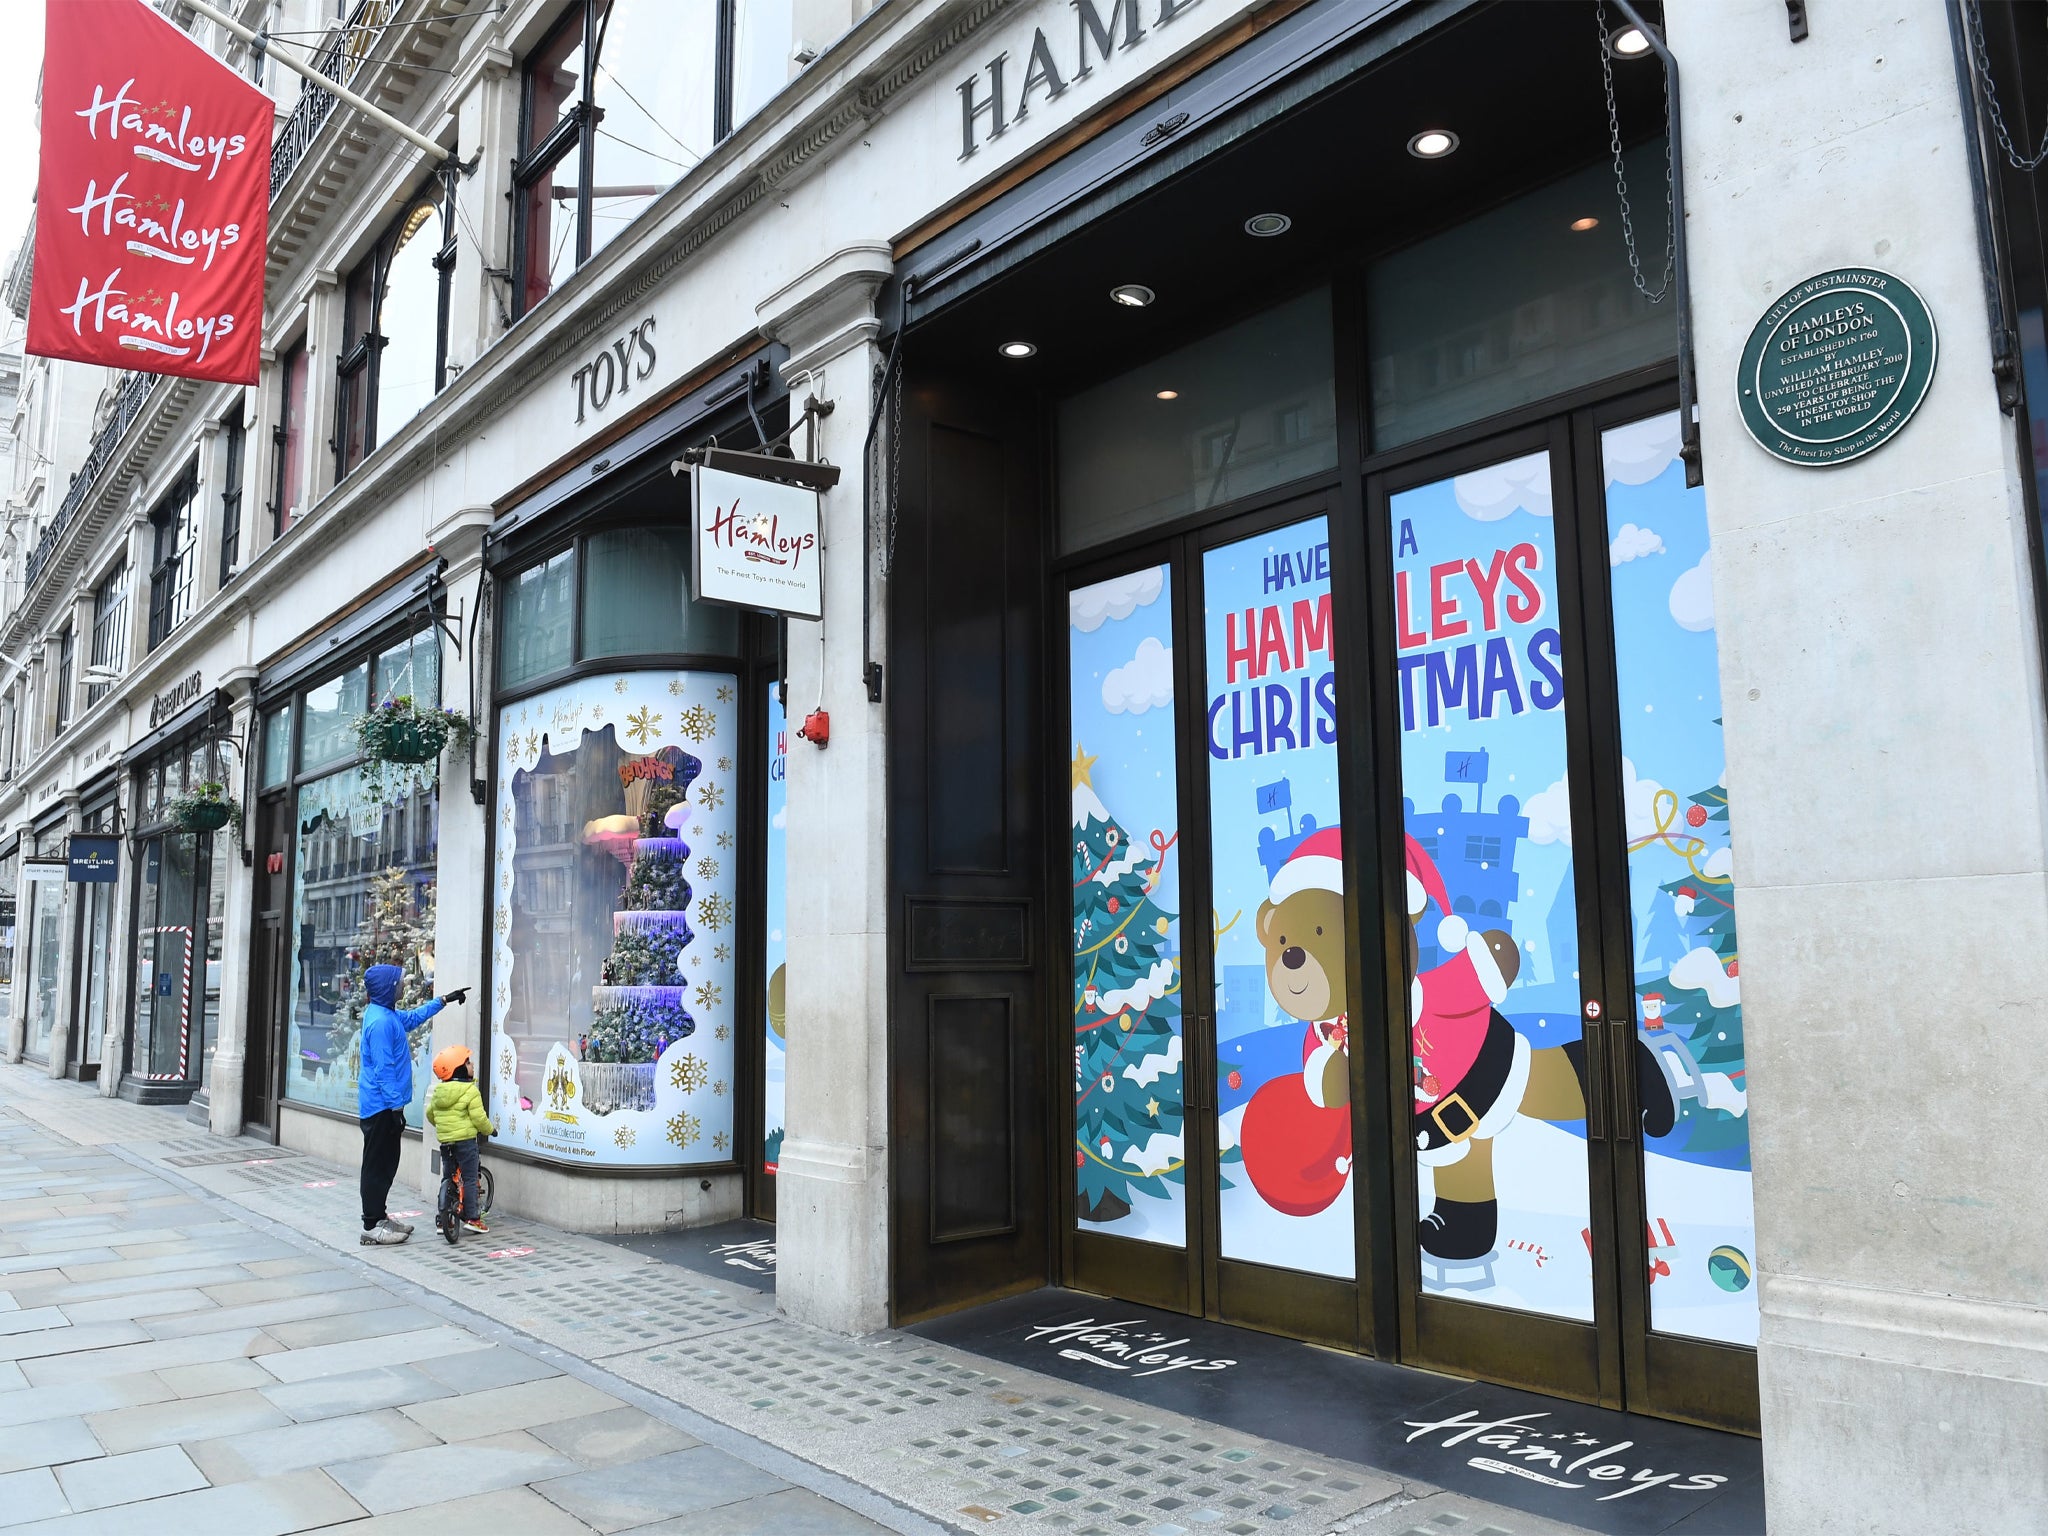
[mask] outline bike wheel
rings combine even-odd
[[[477,1208],[480,1217],[487,1217],[490,1213],[493,1205],[494,1181],[490,1170],[480,1165],[478,1173],[478,1201]]]
[[[459,1243],[460,1231],[460,1179],[459,1174],[453,1179],[445,1182],[442,1189],[437,1223],[450,1246]]]

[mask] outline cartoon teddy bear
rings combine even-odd
[[[1484,1258],[1494,1247],[1499,1222],[1493,1166],[1493,1141],[1520,1114],[1555,1122],[1584,1118],[1586,1069],[1584,1040],[1538,1050],[1498,1010],[1520,969],[1520,954],[1511,935],[1495,929],[1476,933],[1453,910],[1440,874],[1416,838],[1406,838],[1407,900],[1411,924],[1419,925],[1432,900],[1443,914],[1436,931],[1437,945],[1449,958],[1417,975],[1418,950],[1412,930],[1408,958],[1415,1135],[1418,1161],[1433,1171],[1433,1209],[1419,1222],[1419,1246],[1435,1258],[1457,1261]],[[1638,1074],[1644,1129],[1649,1136],[1669,1132],[1673,1110],[1661,1075],[1639,1047]]]
[[[1346,958],[1340,830],[1331,826],[1313,832],[1303,839],[1272,879],[1268,900],[1259,907],[1254,928],[1265,950],[1268,989],[1284,1012],[1303,1023],[1302,1070],[1263,1083],[1247,1104],[1239,1131],[1246,1175],[1267,1204],[1287,1215],[1310,1216],[1330,1206],[1343,1191],[1351,1166]]]

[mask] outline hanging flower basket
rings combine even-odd
[[[227,826],[232,817],[233,807],[225,798],[225,785],[207,780],[190,793],[178,796],[169,801],[166,810],[169,821],[181,831],[193,833],[211,833]]]
[[[465,748],[474,741],[477,733],[473,717],[450,710],[420,708],[409,694],[385,700],[357,717],[351,725],[364,761],[364,781],[372,791],[388,799],[432,782],[434,766],[448,747]],[[401,771],[387,776],[386,768],[395,768]]]

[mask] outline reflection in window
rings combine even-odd
[[[344,475],[428,404],[445,382],[448,287],[455,259],[452,205],[445,182],[436,177],[398,217],[350,275],[345,302],[345,344],[339,368],[337,478]]]
[[[309,770],[354,756],[357,749],[351,722],[368,707],[368,665],[363,663],[307,692],[304,699],[305,716],[300,754],[300,770]]]
[[[676,529],[633,527],[592,534],[586,546],[582,657],[587,658],[629,654],[692,653],[730,653],[738,647],[735,609],[692,602],[689,595],[688,534]]]
[[[289,1060],[284,1091],[287,1098],[355,1115],[360,1067],[360,1029],[366,1000],[363,977],[371,964],[395,964],[403,970],[399,1007],[418,1008],[434,995],[438,799],[432,788],[386,803],[365,791],[359,769],[351,768],[301,787],[298,793]],[[430,1075],[431,1025],[422,1025],[414,1036],[415,1099],[406,1112],[409,1124],[417,1125]]]
[[[511,687],[570,665],[572,658],[573,625],[575,594],[575,554],[571,548],[517,574],[502,586],[504,612],[499,677],[501,687]]]
[[[1336,466],[1334,355],[1329,292],[1317,289],[1062,401],[1058,409],[1061,540],[1068,550],[1096,545],[1251,493],[1332,469]]]
[[[154,548],[150,590],[149,649],[154,649],[191,615],[193,605],[195,561],[194,549],[197,466],[196,458],[151,515]]]
[[[283,784],[290,777],[291,769],[290,749],[291,745],[292,713],[290,705],[286,705],[267,713],[263,727],[262,788],[268,789]]]
[[[273,432],[276,454],[272,507],[272,538],[283,535],[302,510],[306,492],[305,472],[307,435],[305,418],[307,406],[308,354],[304,341],[287,352],[280,365],[281,391],[280,418]]]

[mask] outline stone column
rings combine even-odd
[[[232,730],[244,747],[228,774],[229,789],[242,823],[240,836],[218,840],[214,879],[223,883],[223,927],[216,1045],[208,1085],[208,1128],[215,1135],[235,1136],[242,1130],[249,1002],[248,985],[252,941],[253,867],[244,857],[253,837],[253,786],[260,773],[260,724],[254,705],[255,668],[244,666],[223,671],[217,683],[232,696]]]
[[[76,993],[75,979],[79,968],[79,910],[82,904],[75,897],[74,889],[68,883],[64,886],[59,928],[58,982],[53,996],[51,1030],[48,1043],[47,1076],[60,1079],[65,1075],[70,1049]],[[75,830],[80,823],[78,794],[74,786],[62,795],[66,813],[65,832]]]
[[[2048,1323],[2039,1106],[2048,1102],[2048,1065],[2028,1026],[2048,1010],[2048,772],[2037,606],[2015,427],[1996,400],[1963,115],[1946,7],[1901,0],[1816,8],[1810,39],[1793,44],[1778,0],[1667,0],[1671,47],[1683,66],[1685,163],[1704,452],[1739,910],[1758,1234],[1763,1452],[1772,1530],[1878,1533],[2017,1529],[2048,1502]],[[1807,277],[1847,264],[1884,269],[1920,292],[1939,327],[1939,365],[1924,406],[1886,447],[1833,469],[1792,467],[1762,453],[1738,419],[1738,354],[1773,299]]]
[[[885,627],[882,593],[864,553],[863,450],[878,354],[874,299],[892,269],[886,243],[846,246],[757,307],[762,332],[791,348],[786,370],[795,411],[809,393],[836,403],[822,423],[816,452],[842,468],[841,483],[822,497],[824,613],[822,624],[790,621],[788,706],[793,727],[814,706],[830,711],[830,745],[822,750],[793,737],[788,761],[787,1056],[786,1130],[777,1179],[779,1303],[793,1318],[846,1333],[868,1332],[888,1323],[887,879],[884,712],[868,701],[862,670],[863,582],[868,584],[877,653]]]

